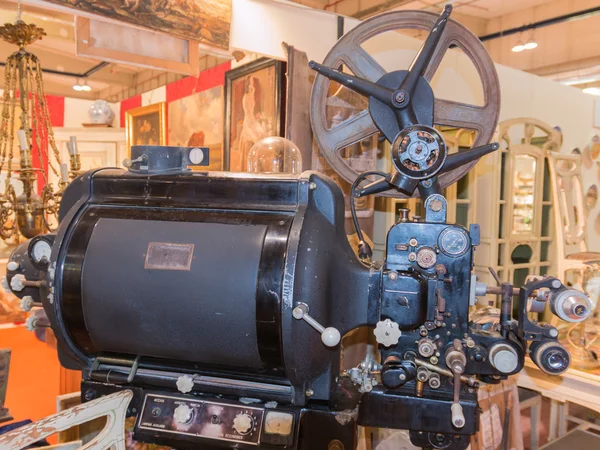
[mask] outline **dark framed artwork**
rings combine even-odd
[[[129,153],[132,145],[166,145],[166,103],[162,102],[141,107],[131,110],[125,112],[126,124],[126,141]]]
[[[243,172],[247,171],[246,156],[251,147],[259,140],[271,136],[283,136],[285,115],[285,62],[264,58],[226,72],[225,77],[224,164],[224,170]]]

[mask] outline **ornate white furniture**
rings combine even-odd
[[[488,267],[494,268],[501,279],[509,281],[516,285],[522,285],[528,275],[543,275],[555,272],[553,265],[552,242],[554,238],[549,166],[546,155],[559,149],[562,139],[560,132],[544,122],[529,118],[520,118],[500,122],[498,138],[501,145],[500,150],[482,159],[475,168],[477,205],[475,219],[481,228],[481,243],[475,255],[475,271],[482,282],[494,283],[489,273]]]

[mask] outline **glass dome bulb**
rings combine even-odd
[[[267,137],[255,143],[249,151],[247,157],[247,171],[254,173],[302,173],[302,157],[299,149],[294,143],[287,139],[280,137]]]

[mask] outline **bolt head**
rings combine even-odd
[[[434,356],[433,355],[430,359],[431,364],[435,364],[434,365],[438,363],[438,357]]]
[[[393,271],[391,273],[390,271],[388,275],[391,280],[395,280],[399,277],[398,276],[397,272]]]
[[[443,207],[443,205],[442,201],[438,199],[435,199],[430,202],[429,206],[432,211],[437,212],[441,211]]]
[[[314,395],[314,391],[312,389],[308,389],[305,391],[305,395],[308,397],[312,397]]]
[[[552,328],[551,330],[550,328],[549,335],[552,337],[557,337],[558,335],[559,334],[557,329],[556,328]]]
[[[560,288],[560,287],[562,283],[557,279],[556,279],[552,281],[552,287],[556,289]]]
[[[395,102],[401,104],[405,102],[407,97],[405,92],[403,91],[399,91],[394,94],[394,98]]]

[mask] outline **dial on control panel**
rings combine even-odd
[[[244,413],[240,413],[234,418],[233,425],[234,430],[241,435],[245,435],[249,433],[252,429],[254,425],[254,419],[248,414]]]
[[[175,410],[173,414],[175,421],[180,424],[187,424],[191,422],[193,415],[193,410],[187,405],[181,403]]]

